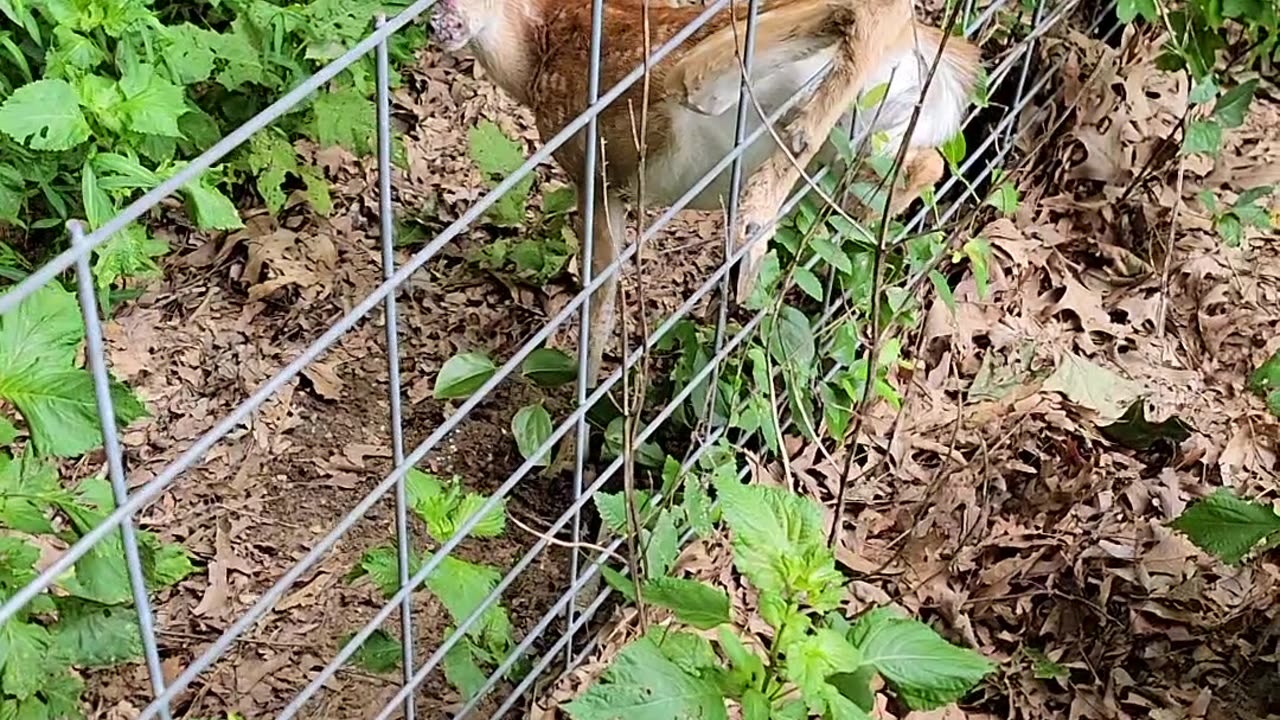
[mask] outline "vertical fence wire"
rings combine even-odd
[[[394,242],[395,232],[392,204],[391,175],[390,77],[388,39],[384,39],[376,48],[378,172],[380,233],[384,282],[391,278],[395,270]],[[404,463],[402,396],[400,371],[399,335],[397,291],[386,295],[384,312],[388,367],[389,419],[394,464],[398,466]],[[412,538],[408,524],[408,501],[405,477],[400,477],[395,486],[395,523],[398,579],[401,586],[407,586],[411,575],[410,564]],[[414,674],[414,638],[412,595],[406,595],[400,607],[402,643],[401,648],[402,678],[406,687]],[[414,697],[411,692],[403,699],[404,720],[414,720],[416,713]],[[375,19],[375,26],[381,28],[386,22],[386,16],[380,12]]]
[[[744,137],[747,133],[748,113],[756,110],[751,106],[749,94],[754,61],[755,39],[759,0],[748,0],[748,16],[745,34],[734,130],[734,148],[738,151],[744,144]],[[743,168],[743,161],[740,153],[733,158],[730,170],[730,190],[726,199],[726,216],[724,228],[723,262],[727,264],[733,254]],[[733,289],[730,275],[726,273],[721,282],[713,348],[716,353],[723,347]],[[708,384],[708,403],[705,410],[709,422],[713,420],[719,386],[719,376],[718,371]],[[731,22],[735,17],[731,6]],[[761,118],[762,126],[768,121]]]
[[[591,283],[594,267],[595,223],[599,145],[598,130],[598,114],[589,120],[585,134],[586,146],[579,209],[582,218],[579,269],[582,286]],[[580,407],[587,402],[588,388],[595,386],[596,378],[589,375],[594,369],[590,367],[591,344],[590,307],[592,299],[589,294],[584,297],[579,315],[577,401]],[[593,0],[588,75],[588,106],[599,99],[599,91],[604,0]],[[573,498],[577,502],[582,492],[589,437],[587,416],[585,412],[577,420],[574,445]],[[570,571],[571,585],[578,580],[582,523],[580,511],[574,513],[571,534],[573,547],[570,551]],[[575,602],[569,602],[566,612],[568,626],[573,627]],[[625,233],[625,228],[610,228],[609,233]],[[566,653],[566,670],[572,659],[571,653]],[[597,338],[596,342],[606,344],[611,338]],[[607,193],[606,185],[601,181],[599,188]],[[604,240],[617,245],[611,236]],[[615,274],[614,282],[621,281]]]
[[[89,257],[85,254],[78,257],[75,264],[79,303],[85,326],[86,345],[85,352],[93,380],[108,472],[115,504],[120,507],[128,501],[129,491],[125,476],[123,452],[118,434],[102,327]],[[158,697],[165,692],[165,680],[159,657],[152,611],[133,517],[129,514],[119,526],[129,580],[149,677],[154,697]],[[73,248],[78,249],[86,243],[83,227],[78,221],[71,221],[68,226]],[[160,716],[166,720],[172,717],[167,702],[159,708]]]

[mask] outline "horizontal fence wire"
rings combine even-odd
[[[721,294],[715,353],[710,361],[637,432],[634,443],[645,442],[701,384],[715,386],[721,364],[756,333],[768,311],[758,311],[730,338],[723,337],[730,272],[751,247],[749,242],[732,251],[727,229],[725,261],[593,390],[580,385],[576,406],[552,433],[412,575],[404,477],[560,326],[579,313],[579,378],[584,377],[589,336],[585,315],[594,292],[614,277],[707,185],[729,168],[734,189],[741,184],[741,154],[811,90],[814,77],[751,133],[745,133],[745,79],[741,88],[734,148],[597,274],[589,251],[579,261],[583,287],[417,447],[405,455],[399,374],[397,289],[563,144],[585,129],[594,138],[598,114],[644,77],[647,65],[657,63],[735,0],[716,0],[610,89],[598,92],[599,57],[593,53],[591,97],[586,109],[400,267],[394,267],[387,39],[435,4],[436,0],[417,0],[391,19],[379,17],[373,32],[88,235],[76,224],[70,224],[71,246],[0,296],[0,314],[9,313],[46,283],[75,268],[87,327],[86,355],[96,384],[107,379],[107,361],[87,263],[95,247],[144,215],[373,50],[377,69],[378,183],[384,281],[143,486],[130,494],[106,385],[96,388],[115,509],[0,607],[2,625],[112,532],[121,532],[154,697],[139,718],[169,717],[171,702],[276,604],[388,491],[395,490],[398,570],[402,586],[279,713],[278,718],[293,718],[398,608],[404,644],[401,688],[376,717],[389,718],[400,707],[408,720],[415,716],[414,692],[487,610],[567,525],[574,541],[570,584],[455,717],[465,717],[536,644],[559,617],[568,616],[564,631],[547,647],[493,715],[503,717],[563,651],[569,669],[581,662],[592,643],[575,652],[573,637],[588,625],[613,592],[606,586],[585,609],[575,610],[578,593],[598,575],[609,554],[601,553],[579,569],[580,512],[624,465],[625,457],[614,458],[588,486],[584,482],[586,414],[682,319],[719,287]],[[189,665],[166,685],[156,645],[154,622],[142,575],[133,518],[264,403],[380,304],[384,306],[389,364],[393,463],[395,467]],[[411,594],[505,496],[536,467],[535,461],[576,428],[578,440],[572,503],[486,597],[420,665],[415,666]],[[1002,134],[1005,141],[980,174],[980,183],[1009,155],[1017,117],[1060,67],[1061,59],[1028,83],[1033,40],[1045,34],[1080,3],[1069,0],[1048,13],[1037,3],[1033,27],[1021,46],[989,73],[991,88],[1005,81],[1020,59],[1023,63],[1014,102],[996,127],[935,194],[940,200],[962,185],[961,177]],[[724,427],[712,428],[681,464],[686,471],[725,434]],[[1010,0],[995,0],[964,28],[968,36],[985,26]],[[756,0],[750,0],[744,67],[750,72]],[[812,189],[808,185],[790,195],[778,219],[790,212]],[[602,0],[594,0],[593,45],[598,52]],[[961,210],[963,193],[937,218],[940,225]],[[929,210],[921,210],[908,222],[904,234],[924,223]],[[828,302],[821,321],[827,322],[843,303]],[[615,553],[626,538],[615,538],[605,550]],[[595,163],[596,142],[588,142],[590,162]],[[734,217],[738,198],[732,197],[727,215]],[[596,211],[592,197],[586,204],[587,215]]]

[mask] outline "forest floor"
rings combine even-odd
[[[1074,33],[1045,41],[1045,53],[1066,53],[1055,112],[1018,138],[1044,140],[1034,172],[1017,173],[1021,209],[978,230],[994,246],[988,293],[980,297],[971,276],[955,291],[956,311],[932,302],[901,418],[882,407],[873,414],[860,441],[876,449],[857,483],[838,559],[859,577],[849,587],[850,611],[889,601],[929,620],[950,636],[1009,663],[1005,672],[961,708],[915,718],[1258,718],[1280,711],[1280,684],[1275,680],[1278,566],[1266,561],[1229,569],[1200,553],[1165,524],[1193,499],[1223,485],[1271,498],[1280,490],[1280,424],[1244,386],[1251,370],[1280,346],[1280,241],[1251,230],[1237,248],[1222,241],[1195,193],[1209,187],[1224,197],[1280,179],[1280,98],[1260,96],[1243,126],[1229,132],[1219,160],[1185,159],[1181,184],[1172,171],[1128,194],[1125,187],[1182,114],[1188,89],[1154,67],[1155,46],[1138,41],[1124,53]],[[334,184],[335,212],[318,218],[299,199],[282,216],[253,215],[242,231],[211,238],[173,225],[164,279],[119,312],[106,326],[113,368],[143,395],[153,415],[124,434],[134,486],[151,478],[381,282],[375,163],[335,149],[314,152]],[[166,671],[176,676],[391,470],[387,363],[381,311],[375,311],[180,478],[142,517],[143,523],[191,549],[209,568],[157,597],[157,621]],[[387,495],[181,698],[183,717],[213,717],[234,710],[253,720],[279,711],[383,601],[372,585],[343,580],[367,548],[394,540],[392,497]],[[573,297],[573,271],[538,289],[480,269],[471,256],[505,231],[482,225],[464,234],[412,278],[399,296],[407,447],[413,448],[456,409],[430,394],[443,361],[459,351],[482,350],[502,362]],[[467,130],[486,117],[532,148],[537,138],[529,115],[479,77],[473,63],[427,51],[394,95],[393,112],[405,138],[406,163],[393,174],[397,210],[429,235],[461,215],[488,187],[467,155]],[[523,462],[509,431],[512,414],[539,390],[504,382],[421,465],[490,492]],[[648,317],[664,317],[700,284],[719,260],[721,229],[716,216],[687,213],[646,250]],[[398,672],[383,676],[348,667],[339,672],[301,716],[338,719],[372,717],[397,690]],[[568,554],[556,547],[540,555],[503,596],[518,636],[544,615],[567,585]],[[759,481],[789,483],[832,507],[839,461],[791,437],[789,474],[773,463],[756,465]],[[1139,395],[1147,398],[1147,418],[1182,420],[1189,436],[1136,452],[1111,441],[1099,430]],[[128,666],[93,677],[93,718],[129,718],[145,703],[145,670]],[[569,505],[563,481],[532,476],[516,486],[507,511],[527,526],[544,528]],[[740,618],[755,602],[731,570],[726,539],[712,536],[687,547],[681,563],[693,575],[728,583]],[[538,538],[511,525],[502,537],[463,543],[460,556],[509,568]],[[592,661],[553,690],[555,700],[579,689],[635,630],[628,610],[618,609]],[[439,602],[420,592],[415,599],[418,648],[433,650],[451,623]],[[419,691],[420,718],[444,717],[460,698],[436,672]],[[577,323],[570,321],[551,338],[550,345],[573,351]],[[548,399],[554,415],[571,407],[568,385]],[[551,187],[557,173],[544,166],[534,192]],[[417,246],[408,242],[397,252],[402,263]],[[529,712],[548,717],[549,698]]]

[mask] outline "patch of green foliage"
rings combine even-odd
[[[576,202],[574,189],[564,185],[546,188],[542,194],[540,211],[532,220],[528,216],[528,201],[533,188],[534,176],[530,173],[516,183],[487,211],[486,220],[501,233],[476,254],[474,262],[502,278],[541,287],[562,274],[577,247],[577,240],[568,222],[568,214]],[[490,186],[496,186],[526,161],[523,145],[508,137],[491,121],[483,120],[468,132],[468,150],[472,159]],[[511,230],[519,230],[518,236],[507,235]]]
[[[1243,125],[1263,77],[1274,77],[1280,65],[1280,6],[1273,0],[1120,0],[1115,11],[1123,23],[1149,23],[1164,30],[1167,38],[1157,64],[1166,71],[1185,72],[1191,84],[1191,109],[1183,128],[1181,155],[1203,154],[1217,157],[1221,151],[1225,132]],[[1239,245],[1248,226],[1268,231],[1272,226],[1271,215],[1256,202],[1271,193],[1272,187],[1259,187],[1243,191],[1233,205],[1221,209],[1212,191],[1205,190],[1198,195],[1213,217],[1215,229],[1229,245]]]
[[[645,543],[647,575],[639,594],[649,603],[670,609],[679,622],[703,631],[716,629],[716,637],[657,626],[623,648],[596,683],[563,707],[575,720],[728,718],[727,701],[737,703],[744,718],[871,718],[874,705],[873,683],[878,675],[911,710],[930,710],[958,700],[996,667],[979,653],[950,644],[927,625],[888,608],[876,608],[849,620],[838,611],[844,597],[844,580],[823,535],[822,512],[816,502],[782,488],[741,484],[731,466],[715,468],[712,482],[719,500],[718,515],[731,531],[735,567],[759,592],[759,614],[772,631],[767,648],[749,648],[731,627],[727,592],[704,582],[666,575],[676,553],[674,518],[677,514],[695,527],[709,519],[699,511],[679,510],[649,508],[649,498],[635,498],[637,510],[657,520]],[[619,496],[605,496],[599,501],[602,517],[617,533],[626,531]],[[634,598],[636,588],[616,570],[605,575],[617,587]]]
[[[468,698],[473,697],[488,677],[485,668],[492,668],[502,662],[514,645],[514,632],[505,609],[496,601],[487,607],[444,658],[445,677]],[[457,476],[447,480],[413,468],[406,476],[407,497],[412,511],[425,523],[430,539],[443,544],[486,503],[487,496],[465,490]],[[492,565],[470,562],[451,555],[445,558],[424,580],[425,588],[440,600],[456,624],[471,616],[502,579],[499,569]],[[397,550],[393,545],[381,545],[368,550],[348,575],[348,580],[368,579],[388,598],[400,589]],[[369,637],[353,658],[356,663],[373,672],[387,672],[400,666],[400,641],[379,630]],[[471,538],[491,538],[500,536],[506,528],[505,501],[498,501],[467,534]],[[409,575],[415,574],[423,564],[422,556],[414,550],[410,555]],[[451,627],[445,630],[447,636],[455,631]]]
[[[7,600],[37,577],[42,544],[52,541],[72,544],[99,525],[116,507],[110,484],[99,476],[82,479],[69,489],[59,477],[56,457],[75,457],[102,446],[91,374],[76,365],[75,358],[85,336],[76,300],[58,285],[45,286],[0,320],[0,459],[0,600]],[[0,718],[81,718],[80,695],[84,685],[75,668],[105,667],[139,658],[142,648],[122,542],[119,533],[109,534],[74,564],[73,570],[37,596],[0,628]],[[173,585],[195,570],[189,555],[180,545],[161,542],[152,532],[138,532],[145,580],[151,591]],[[115,383],[112,390],[117,422],[123,426],[146,413],[143,405],[126,385]]]
[[[1273,547],[1280,538],[1280,517],[1270,504],[1240,497],[1228,488],[1220,488],[1212,494],[1198,500],[1187,508],[1173,521],[1172,526],[1184,534],[1198,547],[1217,556],[1225,563],[1238,564],[1252,551]]]
[[[0,0],[0,223],[18,230],[25,249],[40,254],[56,249],[67,220],[80,217],[95,229],[135,198],[150,189],[366,35],[377,11],[394,12],[407,4],[401,0],[308,0],[300,3],[277,0],[107,0],[103,3],[62,0]],[[180,192],[191,220],[201,229],[230,229],[242,226],[234,201],[251,186],[270,211],[281,211],[289,192],[297,188],[317,212],[326,213],[332,207],[323,171],[299,155],[295,143],[304,137],[322,147],[341,145],[359,153],[372,149],[375,130],[373,63],[367,57],[339,75],[323,89],[215,167],[185,185]],[[98,284],[105,288],[125,278],[153,274],[168,245],[141,223],[131,224],[97,248],[94,269]],[[409,26],[392,38],[391,54],[396,61],[406,61],[426,37],[421,26]]]

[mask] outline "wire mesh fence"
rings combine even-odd
[[[437,0],[419,0],[392,18],[378,18],[370,35],[111,219],[88,232],[78,222],[69,225],[72,246],[0,296],[0,313],[9,314],[40,288],[70,271],[76,278],[87,341],[86,358],[92,374],[115,510],[0,606],[0,622],[7,622],[99,544],[117,532],[123,547],[153,695],[140,718],[172,717],[175,700],[266,615],[376,503],[393,494],[399,588],[275,716],[297,717],[372,635],[396,614],[402,639],[400,690],[375,717],[416,717],[415,692],[518,578],[555,542],[589,546],[582,518],[594,495],[625,467],[620,455],[591,475],[588,454],[588,410],[618,386],[668,332],[702,303],[714,298],[716,322],[715,355],[637,430],[635,445],[649,439],[704,380],[714,387],[725,360],[743,347],[766,319],[766,310],[757,311],[729,332],[729,276],[748,250],[725,241],[723,259],[698,287],[598,384],[579,382],[574,408],[535,451],[421,564],[414,566],[405,477],[540,346],[574,316],[585,317],[594,294],[610,276],[620,274],[698,193],[728,169],[733,187],[726,210],[731,228],[743,172],[741,160],[744,150],[770,130],[767,124],[747,132],[747,86],[739,90],[734,150],[723,157],[674,204],[644,226],[642,234],[603,271],[592,275],[591,262],[580,262],[582,288],[416,447],[405,444],[397,290],[559,147],[584,131],[588,178],[599,160],[597,119],[602,109],[645,78],[646,65],[637,66],[613,87],[600,88],[602,0],[594,0],[587,108],[458,218],[397,268],[395,259],[389,38],[428,10]],[[131,492],[116,417],[90,260],[93,250],[299,104],[320,87],[369,53],[375,55],[378,195],[383,282],[153,478]],[[215,446],[379,306],[383,309],[389,385],[389,442],[394,468],[185,668],[166,680],[142,564],[134,517],[174,485]],[[489,594],[434,647],[417,643],[412,595],[480,521],[539,466],[535,460],[571,434],[576,438],[570,505],[510,568]],[[1041,114],[1034,102],[1051,84],[1059,66],[1040,61],[1036,43],[1080,7],[1076,1],[1037,0],[1019,8],[1030,17],[1024,36],[987,67],[988,95],[1004,100],[981,139],[952,177],[935,190],[937,212],[919,211],[906,223],[906,232],[944,226],[976,201],[971,187],[983,184],[1015,154],[1027,128],[1037,128]],[[614,592],[607,587],[583,600],[583,589],[597,581],[602,564],[625,544],[625,538],[612,538],[600,552],[570,552],[569,580],[558,599],[540,616],[454,717],[467,717],[508,678],[515,684],[490,712],[500,718],[513,711],[542,677],[558,668],[574,668],[592,649],[588,629]],[[728,11],[732,0],[715,0],[669,41],[653,48],[648,65],[656,64],[717,14]],[[965,35],[980,36],[1013,0],[967,0]],[[726,435],[726,427],[714,426],[692,439],[682,463],[687,469]],[[749,0],[743,67],[752,68],[757,2]],[[587,219],[583,257],[591,257],[591,218],[598,200],[589,190],[579,209]],[[590,324],[579,322],[578,375],[586,378]],[[836,317],[846,299],[828,294],[822,319]],[[788,214],[809,192],[808,186],[794,192],[782,210]],[[798,94],[771,114],[770,124],[784,115],[803,96]],[[1102,25],[1109,10],[1091,8],[1093,31]],[[925,280],[922,275],[906,281],[913,288]],[[520,664],[526,664],[522,675],[509,675]]]

